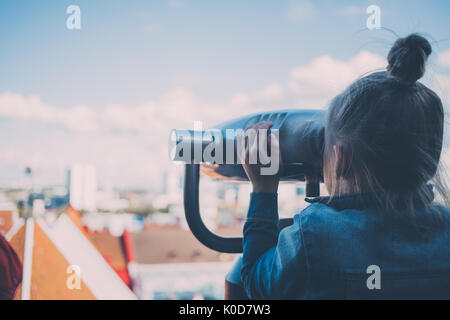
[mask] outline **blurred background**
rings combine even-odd
[[[296,108],[326,108],[329,101],[360,75],[386,67],[385,56],[397,36],[420,32],[428,36],[434,48],[423,82],[439,93],[447,107],[450,101],[450,3],[446,1],[306,1],[301,0],[261,1],[210,1],[202,0],[102,1],[20,1],[0,0],[0,229],[23,259],[27,241],[33,241],[31,279],[26,288],[32,299],[114,298],[165,299],[222,299],[225,276],[235,257],[210,250],[201,245],[188,230],[182,204],[183,167],[169,161],[167,143],[172,128],[193,128],[194,121],[202,121],[205,128],[236,117],[263,111]],[[249,184],[228,184],[201,177],[202,216],[210,228],[220,235],[241,235],[250,193]],[[304,207],[304,186],[300,183],[282,185],[280,189],[280,216],[292,216]],[[381,29],[369,30],[366,23],[370,15],[365,10],[374,4],[380,7]],[[80,7],[80,29],[69,29],[66,23],[71,14],[65,11],[71,4]],[[68,283],[74,265],[80,267],[82,287],[73,289]],[[34,234],[27,234],[25,220],[27,216],[35,217]],[[450,164],[447,142],[442,162]],[[16,298],[24,298],[19,289]]]

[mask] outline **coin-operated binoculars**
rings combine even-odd
[[[228,253],[242,253],[242,238],[236,237],[222,237],[215,234],[206,227],[201,218],[199,202],[199,178],[200,172],[216,179],[221,179],[229,181],[248,181],[238,156],[239,146],[237,139],[238,134],[243,133],[246,128],[261,121],[272,122],[273,126],[270,130],[278,135],[282,162],[279,169],[280,181],[306,181],[306,197],[312,197],[319,196],[319,185],[323,180],[323,155],[325,110],[286,110],[284,111],[269,112],[247,116],[226,122],[204,131],[176,129],[171,132],[169,143],[169,151],[171,160],[185,163],[184,200],[185,213],[187,222],[195,237],[206,246],[216,251]],[[240,281],[240,262],[239,259],[227,278],[227,287],[226,298],[245,298],[241,295],[238,282]],[[278,222],[280,229],[293,223],[291,219],[282,219]]]

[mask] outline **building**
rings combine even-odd
[[[8,200],[4,194],[0,194],[0,233],[4,235],[17,223],[19,218],[17,213],[16,206],[12,202]]]
[[[219,299],[223,298],[225,276],[232,266],[235,255],[222,253],[209,249],[199,242],[189,231],[176,226],[160,226],[152,224],[147,226],[145,230],[138,232],[131,233],[131,244],[133,248],[134,258],[133,264],[130,270],[134,291],[140,299]]]
[[[96,170],[94,166],[90,165],[86,165],[76,164],[69,169],[68,176],[68,180],[69,202],[72,207],[78,210],[92,211],[96,210],[97,183],[96,174]]]

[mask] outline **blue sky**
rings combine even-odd
[[[3,103],[19,103],[25,109],[16,113],[3,110],[0,114],[0,145],[6,152],[0,158],[0,186],[20,179],[25,164],[35,165],[41,183],[62,183],[65,169],[74,161],[94,162],[99,168],[100,182],[118,185],[148,186],[149,177],[160,174],[154,166],[170,166],[165,158],[160,155],[167,141],[165,129],[187,124],[193,119],[203,119],[211,125],[227,117],[260,110],[323,104],[335,91],[331,90],[321,98],[306,96],[298,85],[316,89],[317,83],[301,74],[324,72],[319,77],[340,77],[335,73],[313,68],[315,59],[325,57],[334,71],[348,66],[355,68],[347,77],[357,76],[359,61],[371,61],[375,66],[386,54],[396,37],[386,30],[366,30],[366,9],[371,3],[381,7],[381,24],[402,36],[415,32],[424,32],[432,38],[435,54],[428,65],[445,83],[450,75],[445,53],[450,50],[450,1],[249,1],[154,0],[150,1],[18,1],[0,0],[0,37],[2,44],[0,55],[0,96],[6,93],[14,95],[5,97]],[[66,25],[66,9],[71,3],[81,7],[81,30],[67,30]],[[352,62],[363,51],[374,55],[364,55]],[[157,138],[146,139],[154,131]],[[133,129],[133,125],[149,127]],[[32,96],[40,101],[29,100]],[[138,120],[136,114],[143,114]]]

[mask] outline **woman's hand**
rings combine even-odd
[[[245,136],[239,135],[237,141],[242,147],[242,151],[239,155],[244,169],[253,186],[253,192],[258,192],[277,193],[279,182],[279,169],[281,166],[281,158],[279,146],[279,142],[275,134],[270,133],[270,128],[274,125],[270,122],[260,122],[260,123],[252,125],[245,129]],[[261,170],[271,164],[261,164],[261,151],[262,149],[262,154],[267,156],[269,148],[271,151],[271,160],[278,155],[275,161],[279,161],[276,174],[271,175],[263,174]],[[248,160],[257,160],[256,163]],[[251,130],[255,130],[251,133],[249,131]]]

